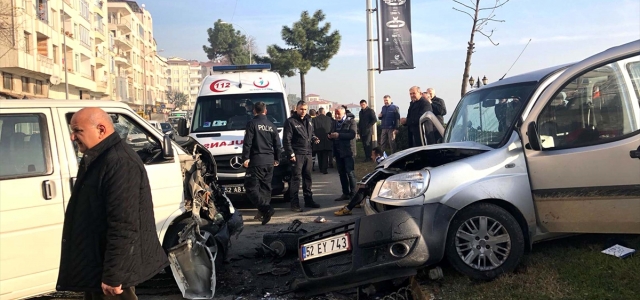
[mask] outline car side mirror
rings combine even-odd
[[[178,121],[178,127],[177,125],[178,134],[183,137],[188,136],[189,132],[188,128],[187,127],[187,120],[184,118],[180,118]]]
[[[174,158],[174,153],[171,141],[172,141],[171,137],[168,135],[164,135],[163,140],[162,151],[162,155],[165,160],[170,160]]]
[[[537,130],[537,126],[535,122],[530,122],[528,125],[527,130],[527,134],[526,132],[529,142],[528,146],[529,145],[532,150],[539,151],[541,150],[541,144]]]

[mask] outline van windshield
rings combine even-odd
[[[527,82],[517,84],[494,87],[480,90],[466,94],[458,105],[445,131],[445,142],[456,142],[471,141],[479,143],[495,148],[499,147],[510,131],[538,82]]]
[[[254,94],[236,94],[202,96],[197,99],[191,132],[209,132],[220,131],[243,130],[246,128],[246,123],[253,118],[253,104],[261,101],[266,104],[268,119],[273,122],[276,127],[283,127],[286,116],[284,105],[284,98],[282,93],[258,93]]]

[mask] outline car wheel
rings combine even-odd
[[[525,250],[523,233],[516,219],[506,210],[498,206],[487,203],[480,203],[464,209],[457,214],[449,226],[445,254],[450,263],[457,271],[474,279],[481,280],[492,280],[504,273],[513,271],[520,262]]]

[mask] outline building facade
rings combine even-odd
[[[172,57],[167,60],[168,67],[166,72],[167,80],[167,90],[171,92],[181,92],[185,94],[188,99],[185,109],[191,110],[194,106],[199,91],[199,87],[202,80],[202,68],[199,62],[176,57]]]
[[[74,0],[0,0],[0,9],[9,11],[12,27],[10,32],[0,35],[11,37],[0,41],[0,74],[3,83],[0,87],[1,96],[7,98],[110,99],[127,103],[134,109],[140,111],[147,105],[153,110],[166,102],[164,90],[166,61],[157,55],[157,46],[153,36],[153,23],[150,13],[134,1]]]
[[[68,99],[108,99],[110,90],[108,56],[104,49],[108,43],[106,27],[107,6],[105,2],[93,0],[0,0],[0,6],[5,12],[3,17],[11,19],[12,26],[2,35],[4,39],[0,43],[0,75],[3,83],[0,90],[6,98],[67,98],[65,82],[68,82]]]

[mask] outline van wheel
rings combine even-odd
[[[506,210],[496,205],[485,203],[480,203],[466,208],[459,212],[449,226],[447,237],[445,254],[452,266],[461,273],[477,280],[492,280],[504,273],[513,271],[520,261],[524,253],[524,239],[522,230],[515,218]]]
[[[204,237],[206,241],[206,245],[212,253],[218,252],[217,253],[214,263],[217,264],[223,259],[222,247],[218,244],[214,237],[216,233],[211,231],[209,226],[210,221],[203,219],[206,223],[202,226],[200,226],[200,234]],[[170,249],[178,244],[180,231],[191,221],[191,218],[187,218],[171,226],[167,231],[165,235],[163,247],[168,255],[169,248]],[[166,266],[165,271],[166,273],[171,275],[172,273],[170,266]]]

